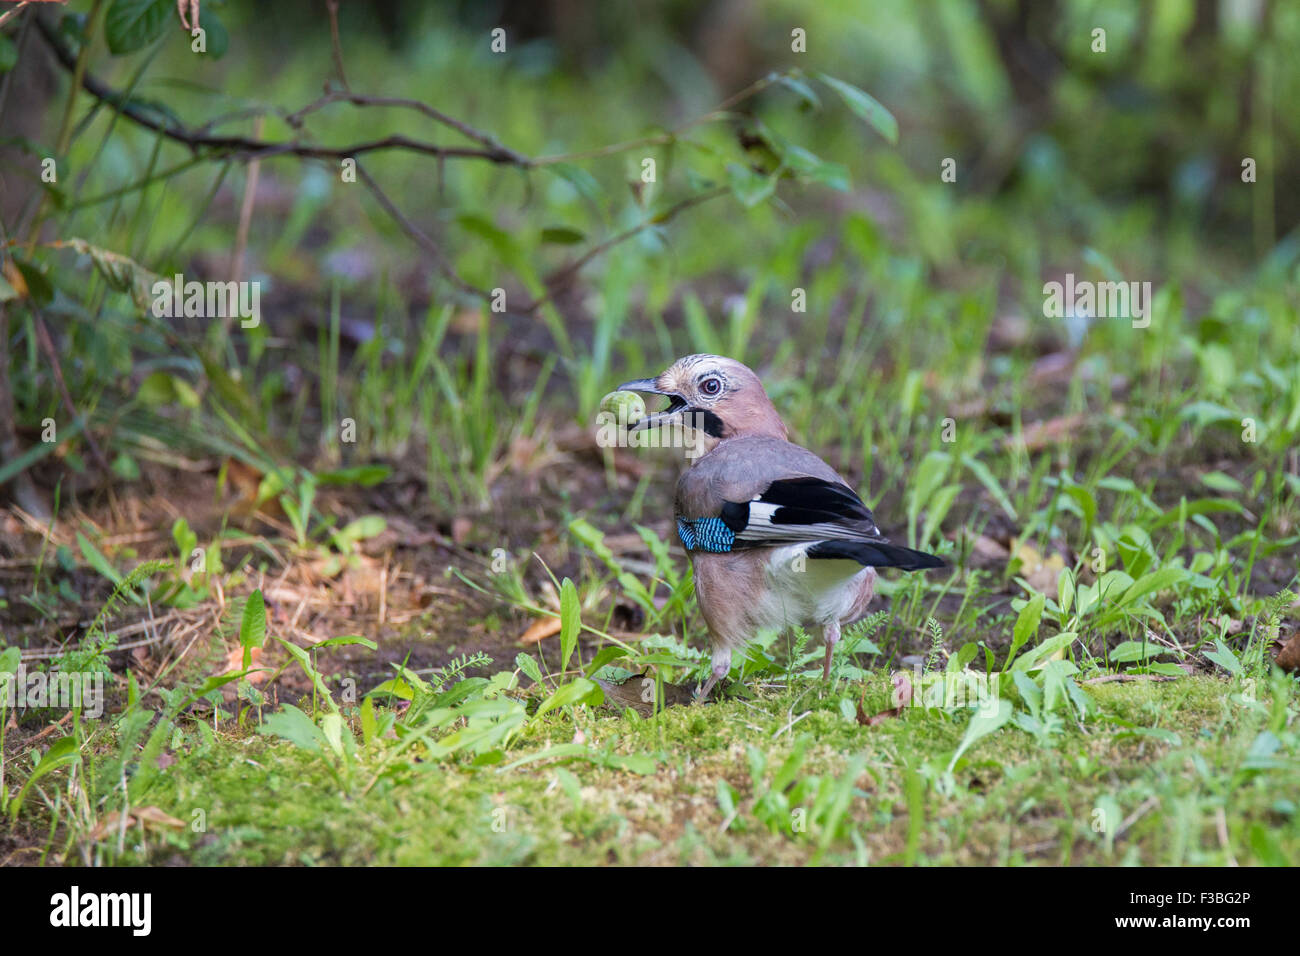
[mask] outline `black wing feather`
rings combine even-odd
[[[907,571],[943,566],[942,560],[932,555],[888,543],[880,534],[871,512],[852,489],[841,483],[813,477],[798,477],[774,481],[751,502],[725,502],[719,516],[736,535],[733,548],[772,547],[803,542],[816,542],[806,551],[810,558],[854,560],[868,567],[898,567]]]
[[[806,553],[809,558],[853,560],[865,566],[876,567],[897,567],[906,572],[944,566],[943,560],[934,555],[885,542],[845,541],[836,540],[819,542],[808,549]]]

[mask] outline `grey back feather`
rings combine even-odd
[[[804,448],[776,438],[756,436],[743,436],[723,441],[684,472],[678,482],[676,492],[676,513],[682,517],[694,518],[718,515],[725,501],[747,502],[763,492],[775,480],[802,477],[814,477],[847,485],[843,478],[816,455]]]

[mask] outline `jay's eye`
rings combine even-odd
[[[715,377],[710,377],[703,380],[700,384],[700,389],[703,394],[707,396],[716,396],[722,391],[722,384],[721,380]]]

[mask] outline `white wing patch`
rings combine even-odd
[[[830,539],[864,540],[864,536],[860,530],[832,522],[809,524],[784,523],[776,524],[772,521],[773,516],[782,506],[760,501],[756,497],[749,505],[749,518],[745,527],[737,536],[738,540],[749,542],[812,542]]]

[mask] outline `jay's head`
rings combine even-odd
[[[737,360],[710,354],[696,354],[681,358],[656,377],[630,381],[618,387],[620,391],[644,392],[663,395],[669,399],[668,407],[659,412],[646,415],[633,424],[633,430],[678,425],[702,430],[710,446],[724,439],[747,435],[761,435],[785,439],[788,433],[756,374]]]

